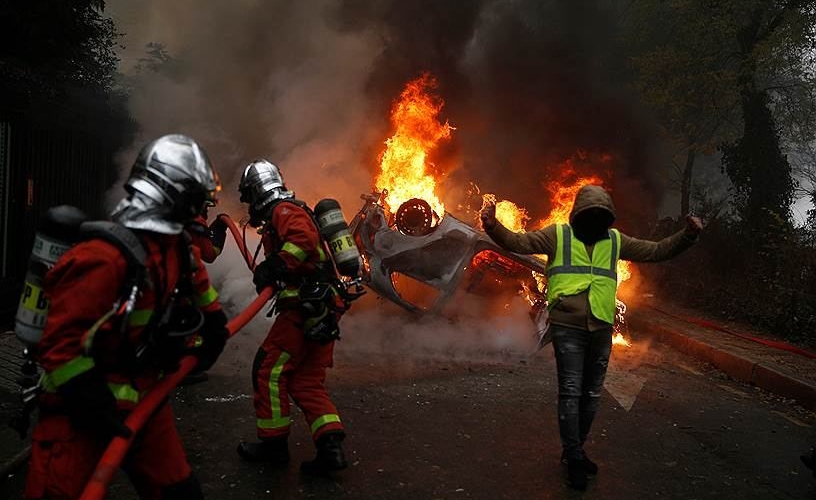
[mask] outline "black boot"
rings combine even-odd
[[[286,438],[273,438],[269,439],[263,439],[257,442],[242,442],[238,445],[237,452],[244,459],[251,462],[266,462],[275,465],[283,465],[289,463],[290,457],[288,447],[288,443]]]
[[[588,456],[584,452],[583,459],[584,468],[588,476],[596,476],[598,472],[598,468],[597,464],[590,460]]]
[[[593,476],[597,475],[598,471],[598,467],[596,463],[589,459],[585,452],[582,451],[583,456],[582,461],[584,465],[584,468],[588,476]],[[561,462],[564,466],[568,464],[568,460],[566,456],[566,452],[563,452],[561,458]]]
[[[587,473],[583,459],[568,459],[567,464],[568,482],[570,487],[577,490],[584,491],[587,486]]]
[[[341,443],[345,436],[344,432],[330,432],[320,437],[316,443],[317,451],[316,457],[312,460],[301,463],[301,471],[308,474],[317,475],[324,475],[329,472],[342,470],[346,468],[347,464]]]
[[[800,456],[801,461],[810,469],[813,471],[814,477],[816,477],[816,448],[811,448],[807,453]]]

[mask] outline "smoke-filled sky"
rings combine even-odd
[[[656,131],[625,84],[626,60],[614,50],[616,14],[602,2],[566,2],[559,0],[484,0],[462,1],[422,0],[243,0],[223,1],[185,0],[108,0],[107,9],[123,33],[122,71],[132,89],[131,110],[144,134],[121,158],[123,170],[128,169],[141,144],[165,133],[182,132],[196,138],[208,152],[225,185],[220,209],[239,219],[244,212],[237,200],[237,184],[244,164],[263,156],[280,166],[288,187],[310,204],[325,196],[339,199],[349,220],[361,204],[359,195],[370,192],[378,169],[377,158],[390,134],[389,109],[407,83],[427,71],[437,79],[439,96],[446,102],[441,118],[456,127],[451,140],[431,155],[435,170],[445,175],[439,193],[448,208],[458,207],[471,180],[483,190],[528,208],[533,221],[546,217],[548,210],[547,182],[562,179],[561,165],[572,164],[584,174],[593,173],[610,180],[621,226],[626,230],[653,218],[663,194]],[[485,320],[485,304],[458,304],[457,320],[430,318],[419,324],[390,312],[379,311],[369,305],[356,306],[342,324],[355,332],[344,346],[371,350],[373,345],[407,347],[393,340],[407,327],[413,354],[421,343],[431,353],[467,353],[468,358],[486,352],[529,350],[534,328],[519,297],[497,305],[505,309]],[[223,298],[233,310],[255,297],[249,274],[232,248],[210,268]],[[157,71],[136,70],[149,42],[163,45],[171,59]]]
[[[442,194],[451,207],[468,181],[528,208],[535,218],[547,215],[543,183],[559,176],[558,165],[582,152],[589,161],[577,162],[591,170],[613,171],[611,186],[623,222],[653,215],[662,196],[655,129],[623,82],[627,61],[614,51],[616,14],[602,2],[564,2],[556,0],[476,0],[472,1],[328,0],[237,0],[230,2],[182,0],[107,1],[107,9],[123,33],[122,69],[134,84],[131,108],[145,135],[139,142],[164,133],[185,132],[200,141],[211,156],[224,181],[226,209],[238,213],[235,192],[242,165],[255,157],[264,156],[281,166],[287,185],[309,203],[326,196],[338,198],[349,215],[360,206],[358,195],[371,190],[378,155],[389,133],[388,110],[406,82],[427,71],[437,77],[439,94],[447,103],[441,114],[456,128],[451,141],[435,153],[436,167],[447,175]],[[164,44],[172,60],[161,73],[143,71],[134,78],[134,68],[149,42]],[[138,146],[122,155],[122,166],[129,165]],[[612,159],[600,165],[590,159],[610,154]]]

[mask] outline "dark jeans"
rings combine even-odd
[[[583,456],[582,446],[586,439],[597,410],[611,350],[612,328],[605,329],[592,332],[558,325],[551,325],[554,352],[556,360],[559,391],[558,410],[560,436],[565,457],[579,459]]]

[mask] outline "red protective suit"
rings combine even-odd
[[[304,339],[302,314],[298,308],[297,287],[292,286],[278,293],[277,306],[280,312],[257,353],[253,367],[254,402],[257,419],[257,432],[260,439],[288,436],[290,424],[290,396],[303,412],[315,442],[327,431],[342,431],[343,427],[335,405],[331,402],[324,384],[327,369],[333,362],[333,342],[324,345]],[[283,201],[276,204],[263,230],[262,241],[267,260],[274,254],[284,261],[288,271],[298,276],[308,276],[316,271],[318,264],[327,262],[317,227],[305,209],[290,201]]]
[[[147,341],[146,329],[156,308],[166,303],[182,277],[182,268],[190,269],[191,293],[189,300],[204,312],[214,313],[221,309],[217,293],[212,287],[197,249],[188,247],[182,236],[136,231],[147,253],[146,276],[123,337],[120,333],[113,304],[122,298],[129,267],[120,250],[109,243],[96,239],[81,243],[69,250],[46,276],[44,287],[50,302],[49,314],[38,350],[38,360],[44,369],[43,384],[45,392],[40,396],[40,419],[33,432],[32,455],[25,495],[27,499],[52,498],[78,498],[107,443],[74,427],[65,414],[66,404],[59,388],[80,376],[98,372],[104,377],[120,411],[124,413],[133,408],[141,396],[152,388],[161,377],[160,368],[136,361],[133,352]],[[168,488],[190,479],[191,471],[175,428],[169,404],[165,404],[147,424],[126,459],[124,465],[142,498],[167,498]],[[182,259],[192,260],[188,265]]]
[[[192,239],[192,244],[196,246],[200,251],[202,260],[207,263],[213,263],[223,250],[224,238],[217,238],[221,241],[216,241],[209,227],[205,216],[199,215],[192,222],[188,223],[185,229]]]

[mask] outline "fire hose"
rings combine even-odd
[[[82,494],[79,500],[100,500],[104,498],[109,484],[122,462],[137,433],[146,423],[170,393],[196,366],[197,360],[192,354],[181,359],[179,369],[163,379],[147,393],[128,416],[124,423],[132,432],[130,438],[116,437],[110,442]],[[233,336],[253,318],[273,296],[274,290],[270,286],[262,291],[256,299],[227,324],[229,336]],[[224,213],[217,217],[227,224],[247,264],[251,268],[252,257],[248,253],[241,234],[232,220]]]
[[[248,267],[252,270],[253,264],[253,256],[246,247],[244,237],[232,219],[226,214],[222,214],[217,215],[217,220],[221,221],[226,225],[233,237]]]

